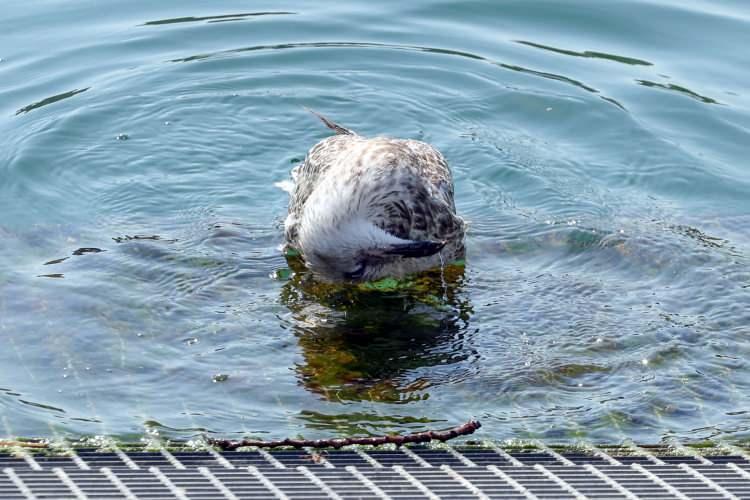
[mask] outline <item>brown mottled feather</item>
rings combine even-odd
[[[423,142],[409,139],[365,138],[315,113],[336,134],[321,141],[311,148],[304,160],[293,172],[295,187],[291,195],[286,230],[287,244],[297,248],[299,227],[311,195],[318,189],[325,189],[335,193],[344,192],[358,214],[366,214],[367,220],[388,233],[402,239],[418,241],[429,240],[447,242],[442,253],[447,261],[463,258],[464,252],[463,238],[465,225],[462,219],[456,215],[452,176],[445,158],[432,146]],[[406,270],[413,270],[418,263],[409,262]],[[347,215],[341,214],[341,224]]]

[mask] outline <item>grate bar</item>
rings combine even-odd
[[[639,500],[637,496],[615,480],[591,464],[586,464],[582,466],[590,472],[610,486],[623,495],[629,500]]]
[[[157,467],[152,466],[148,469],[165,487],[179,500],[189,500],[184,490],[176,485]]]
[[[472,494],[476,495],[479,500],[489,500],[489,496],[483,492],[480,488],[475,485],[448,465],[444,464],[439,467],[444,471],[453,479],[469,490]]]
[[[75,449],[69,447],[66,451],[70,454],[71,458],[78,467],[83,470],[91,470],[91,468],[78,454]]]
[[[747,462],[750,462],[750,455],[744,450],[740,447],[725,443],[723,443],[719,446],[732,454],[740,457]]]
[[[36,496],[34,494],[21,478],[17,474],[12,468],[6,468],[2,470],[9,478],[19,491],[25,496],[27,500],[36,500]]]
[[[667,465],[666,463],[651,453],[647,450],[631,442],[627,442],[626,446],[635,452],[645,457],[650,461],[656,465],[662,466]]]
[[[345,469],[357,479],[362,483],[379,498],[383,500],[390,500],[390,496],[387,494],[373,482],[368,478],[361,473],[356,467],[352,466],[346,466]]]
[[[34,466],[21,455],[0,452],[0,498],[94,500],[121,498],[128,500],[153,500],[169,498],[198,500],[259,498],[347,500],[358,497],[387,499],[424,498],[477,498],[481,500],[506,496],[529,499],[566,498],[618,499],[636,500],[640,498],[750,499],[750,466],[737,453],[732,456],[709,454],[712,464],[700,463],[686,449],[681,460],[663,448],[649,449],[651,455],[641,448],[638,456],[623,457],[590,447],[585,450],[539,449],[517,454],[509,448],[449,446],[430,447],[416,446],[370,450],[353,448],[314,452],[314,465],[304,456],[289,450],[246,451],[221,453],[211,450],[177,452],[166,450],[155,452],[128,451],[95,453],[91,450],[55,449],[48,454],[32,456]],[[79,460],[70,459],[73,451]]]
[[[476,464],[471,460],[463,455],[457,450],[450,445],[446,445],[446,449],[449,453],[455,457],[464,465],[470,467],[476,467]]]
[[[131,491],[128,486],[123,483],[121,479],[114,474],[109,468],[103,466],[100,470],[110,481],[124,496],[126,500],[137,500],[137,498]]]
[[[67,486],[75,496],[77,500],[88,500],[87,496],[62,468],[57,467],[52,469],[54,473],[58,476],[65,486]]]
[[[358,455],[370,465],[376,468],[381,468],[384,466],[378,462],[375,458],[368,454],[363,450],[357,448],[355,451]]]
[[[524,463],[514,457],[498,446],[493,443],[490,445],[490,449],[507,461],[512,465],[516,467],[523,467]]]
[[[641,465],[637,463],[633,463],[630,467],[636,470],[643,474],[650,479],[650,480],[669,492],[671,494],[681,500],[691,500],[686,496],[673,486],[668,483],[664,480],[645,468]]]
[[[569,466],[575,466],[575,464],[571,461],[545,445],[537,439],[534,443],[538,448],[547,454],[553,457],[557,461],[564,465]]]
[[[288,500],[287,495],[282,491],[267,477],[256,467],[251,465],[247,467],[247,470],[256,478],[279,500]]]
[[[400,451],[413,460],[422,467],[429,468],[433,467],[431,464],[415,453],[409,448],[404,446],[400,448]]]
[[[324,492],[330,499],[335,500],[342,500],[342,498],[335,492],[322,480],[318,477],[308,468],[304,466],[298,466],[297,469]]]
[[[205,467],[199,467],[198,469],[201,474],[205,476],[214,487],[218,489],[227,500],[239,500],[238,498],[228,487],[207,468]]]
[[[277,459],[270,453],[266,450],[261,448],[256,449],[260,455],[275,468],[284,469],[287,467],[281,462]]]
[[[228,469],[235,469],[235,466],[228,460],[224,456],[212,449],[206,450],[216,461],[218,463],[222,466]]]
[[[186,468],[174,455],[165,448],[161,448],[160,451],[161,455],[165,457],[170,464],[177,469],[185,470]]]
[[[546,477],[554,482],[564,490],[571,494],[577,500],[587,500],[587,497],[581,493],[574,487],[563,479],[558,476],[544,466],[540,464],[535,464],[534,468],[540,471]]]
[[[32,470],[44,470],[41,466],[35,459],[32,454],[24,450],[22,450],[19,454]]]
[[[721,494],[725,498],[732,500],[740,500],[736,496],[711,479],[704,475],[699,471],[687,464],[682,463],[677,466],[679,467],[687,472],[708,486]]]
[[[728,467],[736,472],[746,479],[750,479],[750,472],[742,468],[741,468],[734,463],[728,463],[727,466]]]
[[[592,454],[596,457],[603,459],[611,465],[618,466],[622,466],[623,464],[613,456],[607,453],[603,450],[599,448],[594,445],[590,445],[586,447],[592,452]]]
[[[139,470],[140,466],[136,463],[125,453],[118,447],[114,446],[113,449],[118,458],[124,462],[128,468],[135,470]]]
[[[523,495],[529,500],[537,500],[537,496],[532,493],[531,491],[494,465],[489,465],[487,469],[497,475],[517,491]]]
[[[412,485],[425,495],[428,499],[433,500],[440,500],[440,497],[434,493],[418,479],[403,468],[405,467],[398,465],[394,465],[392,468]]]
[[[675,440],[670,440],[669,444],[671,447],[682,455],[688,456],[695,459],[703,465],[713,465],[713,462],[704,456],[699,453],[695,450],[683,445]]]

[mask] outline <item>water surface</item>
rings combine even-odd
[[[597,1],[352,2],[337,6],[300,2],[119,2],[104,8],[92,0],[21,2],[10,1],[0,25],[0,434],[30,436],[109,436],[130,440],[150,435],[185,439],[202,434],[311,437],[425,430],[480,418],[482,439],[539,438],[554,442],[682,439],[746,439],[750,422],[750,187],[749,10],[745,2]],[[287,197],[276,185],[327,130],[303,110],[306,105],[363,134],[418,138],[441,148],[454,170],[458,210],[469,222],[467,267],[423,279],[420,292],[317,293],[306,287],[280,252]]]

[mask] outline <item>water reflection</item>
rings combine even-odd
[[[279,11],[271,11],[267,12],[260,12],[242,13],[206,16],[187,16],[150,21],[143,23],[143,26],[157,26],[161,25],[181,23],[200,22],[204,21],[209,23],[214,22],[236,21],[248,18],[272,15],[288,15],[295,14],[295,12]]]
[[[581,52],[558,48],[529,41],[517,40],[517,43],[528,46],[561,54],[577,57],[603,59],[618,62],[625,64],[632,65],[653,66],[653,64],[645,60],[608,53],[593,51],[583,51]]]
[[[15,114],[18,115],[28,113],[33,110],[74,96],[90,89],[90,87],[80,89],[76,89],[48,97],[18,109]]]
[[[636,83],[646,87],[663,89],[664,90],[677,92],[704,103],[709,104],[722,104],[715,99],[700,94],[680,85],[669,83],[667,84],[654,82],[647,80],[637,79]]]
[[[318,430],[343,436],[370,436],[381,435],[396,432],[404,433],[421,431],[431,427],[442,427],[447,420],[422,417],[386,415],[371,412],[345,412],[330,414],[306,410],[302,410],[297,417],[304,422],[306,428]]]
[[[464,281],[463,266],[447,266],[443,273],[436,271],[425,273],[407,283],[383,282],[356,287],[337,287],[314,282],[297,259],[288,258],[290,268],[295,272],[289,282],[282,288],[281,300],[292,311],[293,329],[302,352],[303,360],[294,367],[300,384],[310,391],[330,401],[374,401],[394,403],[407,403],[429,398],[429,388],[441,384],[456,382],[470,376],[478,354],[472,344],[472,337],[468,329],[472,308],[462,289]]]

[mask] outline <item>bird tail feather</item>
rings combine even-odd
[[[329,129],[333,130],[336,134],[345,135],[356,135],[356,133],[351,130],[344,127],[330,120],[324,116],[317,112],[305,107],[306,110],[314,115],[320,119]]]

